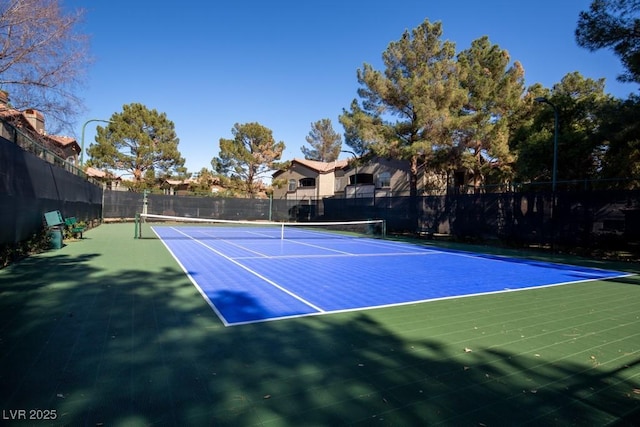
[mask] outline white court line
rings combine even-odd
[[[318,254],[296,255],[284,255],[268,256],[269,259],[285,259],[322,258],[365,257],[387,257],[410,256],[426,256],[435,255],[438,253],[430,252],[402,252],[400,253],[377,253],[355,254],[348,253],[340,254]],[[234,257],[232,258],[238,260],[253,259],[260,259],[264,257],[239,256],[241,257]]]
[[[317,312],[282,316],[262,319],[229,323],[219,311],[201,288],[162,238],[158,236],[161,241],[177,262],[203,297],[221,320],[225,327],[267,322],[329,314],[344,313],[418,304],[436,301],[514,292],[539,289],[577,283],[605,280],[633,276],[633,273],[624,273],[611,277],[602,277],[542,285],[520,288],[504,288],[500,290],[458,295],[454,295],[378,305],[325,311],[319,308],[253,271],[241,264],[192,237],[174,229],[180,233],[213,251],[233,263],[255,275],[263,280],[304,303],[317,310]],[[432,250],[424,248],[428,251],[421,253],[400,253],[396,255],[420,255],[443,254],[455,254],[455,252]],[[307,257],[339,257],[340,255],[310,255]],[[475,257],[471,254],[463,254],[462,256]],[[601,270],[593,267],[588,268],[595,270]],[[377,257],[381,254],[371,254]],[[299,255],[290,257],[303,257]],[[506,261],[509,257],[504,257]],[[555,263],[545,263],[553,265]]]
[[[152,230],[168,251],[174,259],[203,298],[216,314],[222,322],[225,327],[236,324],[234,323],[229,323],[226,319],[209,298],[204,291],[199,285],[193,276],[192,276],[179,259],[167,244],[163,238],[156,232],[153,226]]]
[[[323,246],[303,242],[292,239],[283,239],[288,242],[297,244],[316,248],[331,252],[335,252],[343,255],[352,256],[357,255],[352,253],[335,249],[328,248]],[[278,256],[272,256],[261,253],[250,249],[238,244],[232,242],[232,241],[221,238],[217,239],[239,248],[258,255],[265,258],[278,258]],[[265,236],[272,240],[276,240],[273,236],[253,231],[247,231],[248,234],[254,234],[260,236]],[[251,257],[234,257],[234,259],[254,259]],[[211,235],[212,237],[216,237],[215,235],[204,232],[205,235]],[[278,240],[282,240],[279,237]],[[318,233],[312,233],[315,234],[320,234]]]
[[[483,253],[475,253],[462,250],[445,250],[435,247],[428,247],[415,243],[388,241],[365,238],[358,242],[367,245],[387,247],[391,246],[401,250],[408,245],[425,251],[432,254],[440,254],[471,258],[497,262],[507,262],[520,261],[534,263],[544,264],[550,267],[556,265],[560,266],[579,267],[575,270],[566,270],[568,271],[582,274],[586,274],[579,266],[553,261],[545,261],[506,255]],[[598,267],[588,266],[586,269],[598,271],[612,271],[607,269]],[[609,278],[597,277],[597,280],[604,280]],[[587,273],[592,275],[596,276],[596,273]],[[613,277],[626,277],[627,275]],[[354,240],[359,241],[356,237]]]
[[[257,277],[269,284],[294,298],[313,309],[321,313],[326,312],[324,310],[285,288],[255,271],[231,258],[197,239],[196,239],[177,229],[172,227],[172,229],[197,243],[207,248],[213,252],[234,264]]]
[[[343,240],[355,245],[365,245],[381,247],[393,247],[398,250],[406,250],[408,254],[415,253],[409,251],[414,251],[416,247],[421,250],[432,252],[443,252],[441,251],[433,251],[432,249],[413,244],[410,244],[413,248],[404,248],[408,243],[383,241],[373,238],[334,234],[328,235],[325,233],[317,231],[305,229],[288,228],[289,234],[320,236],[322,238]],[[285,238],[286,241],[298,244],[317,248],[347,255],[359,256],[362,254],[348,252],[303,242],[295,239],[296,238],[289,239]]]
[[[247,230],[246,233],[260,236],[265,237],[272,240],[280,240],[280,236],[275,236],[270,234],[260,233],[262,232],[251,231]]]
[[[416,243],[393,241],[388,241],[382,240],[370,239],[362,244],[366,245],[385,247],[393,247],[399,250],[414,251],[416,250],[433,253],[447,253],[447,251],[440,250],[439,248],[430,247],[422,245]]]
[[[293,240],[283,239],[289,242],[294,243],[302,245],[316,248],[332,252],[336,252],[342,255],[351,256],[356,255],[351,253],[337,250],[318,245],[311,244]],[[258,255],[263,258],[278,258],[278,256],[270,256],[235,243],[229,240],[221,238],[216,238],[219,240],[241,249]],[[276,239],[272,236],[261,233],[247,231],[248,234],[254,234],[260,236],[265,236],[272,240]],[[255,257],[233,257],[233,259],[255,259]],[[216,237],[215,235],[204,232],[203,234],[213,236],[211,237]]]
[[[613,279],[611,278],[595,278],[593,279],[588,279],[541,285],[530,286],[521,288],[506,288],[499,290],[457,295],[453,295],[400,302],[368,306],[331,310],[320,313],[309,313],[277,317],[264,319],[239,322],[234,322],[228,326],[242,325],[283,320],[287,319],[307,317],[329,314],[334,314],[373,310],[419,304],[448,300],[472,297],[477,297],[507,293],[526,291],[567,285]],[[636,275],[631,273],[619,275],[615,277],[626,277]]]
[[[325,246],[316,245],[295,240],[290,240],[284,239],[288,241],[305,246],[307,246],[317,248],[328,251],[350,256],[354,256],[357,255],[349,252],[323,247]]]
[[[232,242],[232,241],[225,239],[220,238],[215,235],[208,232],[203,232],[203,234],[216,238],[216,239],[224,242],[241,249],[255,254],[258,255],[263,258],[269,258],[269,256],[260,252],[256,251],[250,249]],[[252,232],[249,234],[255,234],[259,235],[266,236],[266,235],[259,233]],[[184,233],[182,233],[188,236],[194,240],[199,240]]]

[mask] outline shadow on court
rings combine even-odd
[[[30,258],[0,272],[0,407],[5,418],[21,409],[55,410],[56,419],[42,425],[187,425],[191,426],[306,425],[602,425],[606,424],[633,425],[640,407],[640,344],[636,313],[601,311],[578,321],[578,312],[593,310],[603,297],[579,300],[592,287],[547,289],[482,299],[472,298],[392,308],[225,327],[157,240],[140,242],[124,239],[97,246],[118,227],[104,225],[92,231],[92,241],[73,243],[62,250]],[[543,312],[539,326],[501,313],[510,306],[526,303]],[[639,288],[611,280],[611,304],[638,297]],[[567,304],[566,313],[550,323],[544,303]],[[251,296],[234,294],[227,297],[241,299],[242,306],[252,307]],[[576,327],[566,328],[573,318]]]

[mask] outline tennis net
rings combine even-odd
[[[371,237],[384,238],[386,234],[386,227],[385,220],[377,219],[335,222],[331,221],[321,222],[285,222],[230,220],[203,218],[195,218],[150,214],[137,214],[135,221],[135,238],[141,239],[158,238],[157,227],[169,227],[176,232],[171,234],[175,238],[238,239],[320,239],[346,237]]]

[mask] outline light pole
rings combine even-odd
[[[80,164],[81,168],[83,166],[84,150],[84,143],[85,129],[87,124],[91,122],[99,122],[112,123],[108,120],[96,119],[90,119],[85,122],[82,127],[81,142]]]
[[[354,177],[354,199],[357,198],[357,176],[358,172],[357,163],[357,157],[355,153],[351,151],[347,150],[341,150],[341,153],[345,153],[353,155],[354,159],[355,174]]]
[[[554,145],[553,158],[552,181],[552,191],[554,194],[556,190],[557,174],[557,161],[558,139],[558,110],[557,106],[544,97],[538,97],[534,100],[539,103],[545,103],[549,105],[553,108],[554,112]]]

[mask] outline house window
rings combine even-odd
[[[382,172],[378,174],[377,187],[380,188],[386,188],[391,186],[391,176],[389,172]]]
[[[288,191],[291,192],[295,191],[296,189],[296,182],[294,179],[290,179],[288,182]]]
[[[350,185],[359,184],[357,185],[364,184],[372,184],[374,183],[372,174],[360,173],[358,174],[349,176],[349,183]]]
[[[301,180],[300,178],[299,185],[301,187],[315,187],[315,178],[302,178]]]

